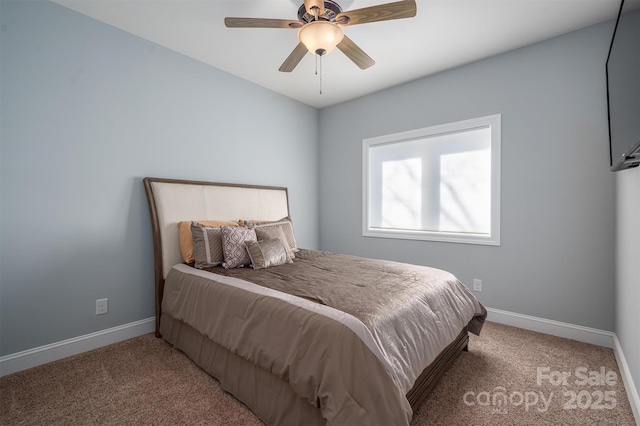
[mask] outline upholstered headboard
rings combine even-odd
[[[179,246],[178,222],[194,220],[224,220],[237,221],[241,219],[276,220],[289,216],[288,195],[287,188],[281,187],[259,186],[154,178],[146,177],[144,183],[150,210],[154,245],[154,255],[156,290],[156,335],[160,336],[158,332],[164,281],[173,266],[183,261]]]

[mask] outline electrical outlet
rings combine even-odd
[[[482,292],[482,280],[478,279],[473,279],[473,290],[478,292]]]
[[[96,315],[107,314],[108,312],[108,298],[103,298],[105,299],[100,299],[96,300]]]

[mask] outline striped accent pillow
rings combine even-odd
[[[191,222],[191,232],[193,243],[193,249],[196,268],[201,269],[221,265],[224,261],[222,245],[222,236],[220,227],[209,227],[196,222]]]
[[[211,227],[230,226],[238,226],[237,222],[220,220],[191,220],[187,221],[178,222],[179,236],[180,248],[183,259],[188,265],[195,261],[194,256],[193,239],[191,231],[191,226],[192,222],[196,222],[202,225]]]

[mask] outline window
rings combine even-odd
[[[489,116],[363,140],[363,236],[414,239],[490,245],[500,245],[500,143],[501,115]]]

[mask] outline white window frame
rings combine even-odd
[[[500,191],[501,149],[501,113],[487,116],[419,129],[370,138],[363,140],[362,163],[363,182],[362,191],[362,236],[369,237],[421,240],[485,245],[500,246],[500,203],[501,195]],[[482,234],[413,230],[404,230],[377,228],[370,227],[371,215],[369,209],[370,196],[369,167],[370,160],[369,153],[370,149],[379,145],[397,143],[483,128],[489,127],[491,131],[491,207],[490,230],[489,234]]]

